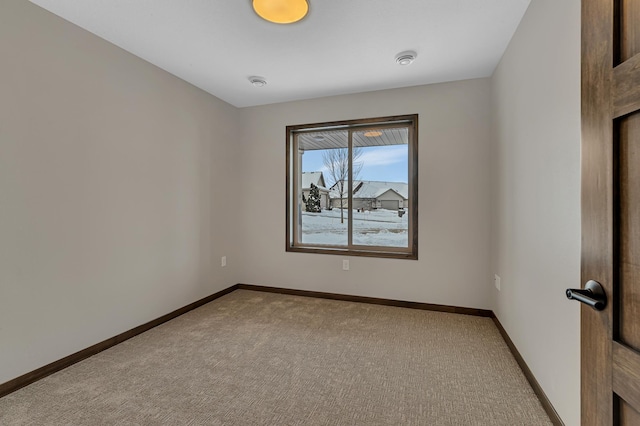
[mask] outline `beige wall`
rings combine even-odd
[[[580,0],[533,0],[493,78],[494,139],[493,150],[494,165],[493,262],[492,272],[501,275],[501,292],[493,290],[495,312],[567,426],[579,424],[579,350],[579,303],[566,301],[563,289],[580,286]]]
[[[486,78],[468,81],[333,97],[250,108],[241,110],[242,123],[243,167],[241,220],[243,225],[239,234],[244,251],[240,281],[245,283],[481,308],[489,308],[491,304],[489,276],[490,207],[489,192],[490,81]],[[351,257],[351,271],[342,271],[342,256],[285,252],[285,126],[290,125],[414,113],[419,113],[419,261]]]
[[[233,231],[239,225],[230,206],[237,204],[237,191],[224,183],[236,181],[238,110],[24,0],[1,0],[0,5],[0,237],[0,384],[6,381],[162,315],[237,282],[239,249]],[[220,255],[229,255],[228,268],[220,269]]]

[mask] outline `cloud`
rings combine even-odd
[[[368,148],[364,150],[362,155],[358,158],[357,162],[363,163],[364,167],[371,166],[384,166],[399,163],[406,163],[408,158],[408,149],[407,145],[397,145],[395,146],[390,146],[375,148]]]
[[[360,180],[401,181],[406,181],[407,177],[408,153],[408,145],[395,145],[391,146],[371,147],[363,147],[363,154],[356,161],[363,164],[363,168],[359,176]],[[327,169],[322,162],[322,151],[306,151],[303,157],[303,170],[308,172],[319,171],[323,172],[326,184],[330,186],[334,183]]]

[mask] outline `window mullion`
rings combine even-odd
[[[352,169],[353,171],[353,130],[350,129],[348,132],[348,248],[353,249],[353,182]]]
[[[294,172],[293,173],[294,178],[293,181],[293,191],[295,202],[293,206],[294,211],[292,216],[294,217],[293,230],[293,236],[294,244],[299,245],[302,243],[301,204],[301,162],[302,158],[300,152],[298,134],[293,134],[293,149],[292,151]]]

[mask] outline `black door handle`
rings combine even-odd
[[[585,289],[566,289],[566,298],[576,300],[590,306],[594,309],[600,311],[605,309],[607,302],[606,295],[601,285],[597,281],[591,280],[586,283]]]

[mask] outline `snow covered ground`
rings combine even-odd
[[[353,243],[360,245],[408,247],[408,213],[400,218],[396,210],[387,210],[381,209],[361,212],[344,210],[345,219],[343,224],[340,219],[340,208],[331,210],[324,210],[320,213],[302,212],[302,243],[334,245],[347,245],[347,217],[349,213],[353,214],[353,224],[354,230]]]

